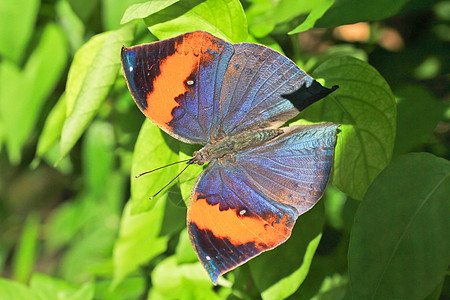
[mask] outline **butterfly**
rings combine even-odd
[[[204,145],[201,149],[193,153],[193,157],[187,164],[207,165],[197,179],[191,194],[187,215],[187,227],[192,245],[200,261],[215,285],[219,276],[235,268],[261,253],[275,247],[288,239],[297,218],[310,209],[321,198],[330,176],[338,125],[331,123],[284,127],[279,127],[300,113],[303,109],[334,91],[338,86],[329,89],[324,87],[279,52],[259,44],[247,43],[232,44],[203,31],[195,31],[157,42],[122,49],[121,56],[123,71],[132,97],[142,112],[161,129],[175,138],[186,143]]]

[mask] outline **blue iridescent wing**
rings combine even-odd
[[[266,145],[237,154],[233,157],[212,161],[198,178],[192,193],[188,210],[188,229],[192,244],[200,260],[215,284],[219,276],[237,267],[262,252],[273,248],[288,239],[297,217],[312,207],[321,197],[328,181],[331,170],[336,134],[337,125],[331,124],[308,126],[296,126],[282,129],[286,132]]]
[[[329,94],[334,90],[325,88],[302,70],[292,61],[278,52],[262,45],[247,43],[233,44],[234,52],[224,76],[220,97],[220,116],[221,122],[218,129],[214,134],[217,138],[229,135],[234,135],[243,131],[264,128],[277,128],[296,115],[306,107]]]

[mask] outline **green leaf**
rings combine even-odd
[[[329,225],[333,228],[341,231],[344,227],[344,221],[343,216],[344,208],[346,201],[346,195],[340,191],[335,187],[330,184],[326,188],[324,196],[325,216]]]
[[[170,188],[165,189],[153,199],[148,199],[152,196],[172,180],[177,175],[177,166],[172,166],[150,173],[138,178],[134,176],[166,165],[178,161],[178,148],[180,143],[160,130],[157,126],[146,120],[142,127],[138,137],[133,155],[131,174],[131,213],[134,214],[145,212],[151,209],[160,198],[166,198]]]
[[[210,0],[202,1],[196,0],[194,1],[186,1],[178,2],[156,13],[145,19],[145,21],[150,31],[161,40],[175,36],[190,31],[203,30],[232,43],[247,41],[247,23],[244,11],[241,4],[238,0]]]
[[[143,19],[168,7],[175,3],[181,0],[153,0],[143,3],[135,4],[127,8],[120,22],[122,25],[136,19]]]
[[[123,198],[125,182],[123,176],[118,173],[112,173],[109,177],[107,182],[104,186],[104,193],[100,195],[90,194],[81,200],[82,209],[77,217],[82,220],[76,220],[75,224],[81,224],[77,233],[70,241],[70,246],[63,257],[60,263],[60,272],[64,278],[72,282],[84,282],[95,275],[106,276],[111,276],[113,272],[111,257],[111,250],[116,239],[119,227],[119,216]],[[80,265],[80,261],[85,262]]]
[[[66,118],[66,99],[65,94],[63,94],[53,108],[49,114],[46,119],[45,124],[39,139],[36,154],[36,156],[41,158],[58,140],[60,137],[64,122]]]
[[[58,18],[59,23],[66,36],[70,46],[71,53],[73,53],[80,48],[84,41],[85,27],[83,23],[74,12],[71,7],[67,0],[60,0],[56,3],[55,8]]]
[[[20,116],[22,112],[17,108],[17,104],[21,103],[21,101],[11,101],[11,99],[19,98],[23,100],[23,97],[19,94],[23,93],[23,89],[19,88],[22,82],[22,75],[20,69],[13,63],[7,60],[2,60],[0,63],[0,120],[2,123],[2,138],[7,146],[10,162],[17,164],[20,160],[20,142],[16,137],[16,122],[20,121]]]
[[[30,281],[30,286],[31,290],[35,293],[37,299],[43,300],[52,299],[82,300],[93,299],[95,286],[94,286],[93,282],[87,282],[80,287],[75,286],[68,283],[60,279],[50,277],[46,275],[35,273],[32,277]]]
[[[73,200],[75,201],[65,202],[53,211],[52,215],[48,218],[44,228],[45,229],[46,253],[50,254],[54,254],[63,247],[68,245],[75,237],[75,236],[83,226],[86,221],[85,211],[82,202],[78,199]]]
[[[445,281],[445,279],[439,284],[438,284],[431,294],[430,294],[423,300],[438,300],[444,298],[445,298],[445,295],[442,295],[442,298],[441,297],[442,292]]]
[[[343,299],[346,292],[347,287],[348,283],[348,278],[339,274],[334,274],[333,276],[329,276],[324,279],[320,288],[319,293],[314,296],[311,300],[332,300]]]
[[[448,202],[450,191],[450,162],[426,153],[412,153],[401,156],[391,163],[375,180],[367,192],[355,216],[355,222],[351,233],[348,256],[351,293],[355,299],[422,299],[431,293],[443,279],[449,265],[450,241],[449,219],[450,209]]]
[[[180,234],[179,240],[176,249],[176,260],[178,264],[187,263],[198,262],[198,259],[190,241],[187,229],[184,229]]]
[[[5,278],[0,278],[0,298],[3,299],[26,300],[40,300],[33,292],[32,290],[25,285],[21,283],[10,280],[4,279]]]
[[[122,17],[126,11],[128,11],[131,5],[131,7],[137,4],[144,2],[146,0],[102,0],[102,15],[103,27],[107,30],[111,30],[118,29],[121,25],[127,22],[121,22]],[[154,2],[156,1],[151,1]]]
[[[310,29],[313,28],[317,20],[322,17],[327,10],[332,6],[335,0],[320,0],[318,1],[313,1],[314,5],[305,20],[298,26],[294,29],[289,32],[289,34],[294,34],[302,32]]]
[[[291,236],[285,243],[270,251],[264,253],[249,262],[250,270],[256,286],[261,293],[262,299],[285,299],[294,293],[302,283],[307,275],[316,249],[319,243],[324,222],[323,205],[320,201],[315,207],[303,215],[299,217],[294,228]],[[270,269],[266,268],[270,265]]]
[[[68,0],[73,10],[84,23],[88,23],[89,20],[92,16],[99,8],[100,0]]]
[[[442,119],[444,111],[444,105],[436,100],[432,94],[426,89],[417,85],[415,86],[405,86],[398,89],[395,93],[397,100],[397,109],[398,113],[397,124],[397,133],[395,142],[394,153],[397,156],[407,152],[420,143],[427,134],[431,134],[440,120]]]
[[[266,1],[254,1],[247,11],[249,20],[250,31],[257,37],[262,37],[267,35],[272,31],[273,31],[276,25],[285,24],[290,28],[297,26],[296,28],[289,32],[291,34],[301,32],[312,28],[317,20],[323,15],[334,2],[336,0],[315,0],[317,1],[301,0]]]
[[[348,195],[356,199],[361,199],[371,182],[390,161],[394,144],[396,116],[396,108],[394,98],[388,85],[381,75],[367,63],[351,57],[336,57],[325,61],[312,71],[312,77],[324,80],[326,86],[339,85],[339,89],[324,99],[306,109],[301,115],[303,119],[316,122],[330,121],[341,125],[337,140],[332,179],[335,186]]]
[[[183,299],[220,299],[216,293],[212,289],[213,285],[210,280],[206,272],[199,262],[191,264],[178,264],[175,256],[170,256],[158,264],[153,271],[151,275],[153,287],[150,291],[149,299],[176,299],[183,295]]]
[[[183,202],[179,189],[179,185],[173,185],[169,190],[165,208],[164,217],[160,234],[162,236],[171,236],[175,233],[179,232],[186,227],[186,207]]]
[[[53,278],[43,274],[34,273],[30,280],[30,287],[35,293],[37,298],[42,300],[51,299],[60,299],[59,295],[63,295],[67,297],[67,296],[71,294],[77,290],[76,286],[71,285],[65,281],[60,279]]]
[[[370,1],[366,0],[335,0],[334,4],[315,24],[316,27],[334,27],[345,24],[349,24],[364,21],[371,21],[385,19],[398,13],[405,3],[410,0],[401,0],[397,1],[385,0]]]
[[[39,10],[40,2],[39,0],[20,0],[14,1],[2,0],[0,3],[0,56],[7,58],[18,64],[19,64],[35,26],[35,20]]]
[[[313,56],[309,58],[302,68],[307,71],[311,71],[321,64],[327,60],[331,58],[335,58],[339,56],[350,56],[366,62],[368,62],[368,55],[365,51],[360,48],[355,47],[353,44],[341,44],[331,47],[322,53]]]
[[[90,127],[86,134],[82,150],[83,158],[83,168],[84,174],[83,178],[87,187],[88,191],[94,195],[94,197],[99,197],[104,192],[105,186],[113,170],[114,160],[114,150],[115,142],[114,129],[110,123],[102,122],[94,122]]]
[[[27,282],[32,272],[36,257],[37,253],[37,242],[39,235],[40,221],[40,217],[34,214],[32,214],[27,217],[20,239],[19,243],[14,254],[13,270],[14,278],[21,282]]]
[[[96,114],[112,86],[115,82],[120,65],[120,49],[124,44],[128,44],[133,39],[134,33],[134,26],[126,26],[118,30],[107,32],[97,35],[92,38],[83,46],[79,50],[75,56],[69,72],[66,89],[67,105],[67,118],[63,127],[61,139],[60,159],[62,159],[71,149],[75,144]]]
[[[21,149],[31,133],[35,129],[35,125],[42,107],[46,99],[54,88],[60,77],[64,68],[67,58],[65,39],[61,30],[55,24],[49,24],[45,28],[42,34],[41,39],[37,47],[33,52],[27,62],[23,71],[20,70],[6,61],[2,63],[0,94],[0,105],[2,113],[1,119],[4,123],[10,159],[13,163],[19,163]]]
[[[86,282],[79,288],[74,292],[73,293],[68,295],[66,299],[69,300],[85,300],[94,299],[95,290],[95,286],[93,281],[89,281],[87,282]]]
[[[116,241],[113,252],[114,272],[114,276],[112,286],[116,286],[129,274],[137,270],[138,267],[147,263],[153,258],[165,251],[167,247],[168,238],[159,236],[164,213],[165,200],[161,197],[150,211],[134,215],[131,214],[131,206],[130,202],[127,203],[124,210],[120,227],[119,236]]]
[[[110,300],[135,299],[139,299],[140,296],[142,296],[142,292],[146,289],[145,283],[145,279],[142,275],[142,277],[132,277],[124,279],[120,284],[113,289],[110,288],[111,284],[111,279],[102,280],[97,279],[95,285],[95,299]]]
[[[181,198],[185,203],[186,207],[188,207],[192,190],[197,179],[203,169],[203,167],[196,165],[190,165],[179,177],[179,182],[180,186]],[[180,154],[179,159],[182,160],[188,159],[192,157],[193,152],[199,148],[198,145],[193,145],[181,143],[180,146]],[[184,169],[185,165],[179,165],[179,173]]]
[[[245,12],[247,17],[249,30],[253,36],[260,38],[261,37],[266,37],[275,27],[275,21],[271,18],[270,14],[273,9],[274,5],[270,0],[252,0],[250,6],[246,8]]]

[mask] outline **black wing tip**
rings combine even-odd
[[[339,88],[339,86],[335,85],[331,88],[327,88],[323,86],[317,81],[313,80],[309,86],[303,85],[300,88],[289,94],[282,95],[282,97],[288,100],[300,111],[304,110],[305,108],[323,98],[327,96]]]
[[[313,97],[318,99],[316,101],[320,99],[325,97],[338,89],[340,87],[337,85],[335,85],[330,88],[325,87],[315,80],[313,80],[312,84],[308,87],[305,89],[309,91]]]

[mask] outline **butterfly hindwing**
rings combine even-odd
[[[218,115],[218,101],[223,78],[230,58],[233,52],[232,45],[205,32],[196,31],[162,41],[122,49],[122,65],[129,89],[137,105],[146,116],[162,129],[173,136],[187,143],[206,144],[210,137],[213,124],[217,123],[213,117]]]
[[[220,275],[242,264],[253,257],[282,243],[290,236],[292,228],[298,216],[310,209],[321,197],[330,176],[337,125],[330,124],[307,126],[295,126],[285,129],[285,133],[268,144],[236,155],[234,159],[228,158],[212,162],[200,175],[192,193],[188,210],[188,229],[192,243],[198,256],[214,283]],[[316,134],[317,129],[321,133]]]
[[[289,208],[268,200],[256,190],[249,186],[238,176],[238,166],[233,166],[226,168],[217,161],[209,165],[200,176],[193,191],[188,210],[188,229],[191,240],[197,255],[213,281],[216,285],[218,276],[240,265],[246,261],[264,251],[275,247],[289,237],[295,218],[290,215],[296,212]]]
[[[328,182],[332,166],[338,125],[330,123],[324,123],[315,125],[293,126],[282,129],[286,132],[278,138],[267,144],[236,154],[235,163],[239,165],[245,170],[248,180],[254,183],[256,188],[272,199],[295,208],[299,215],[307,211],[320,199]]]

